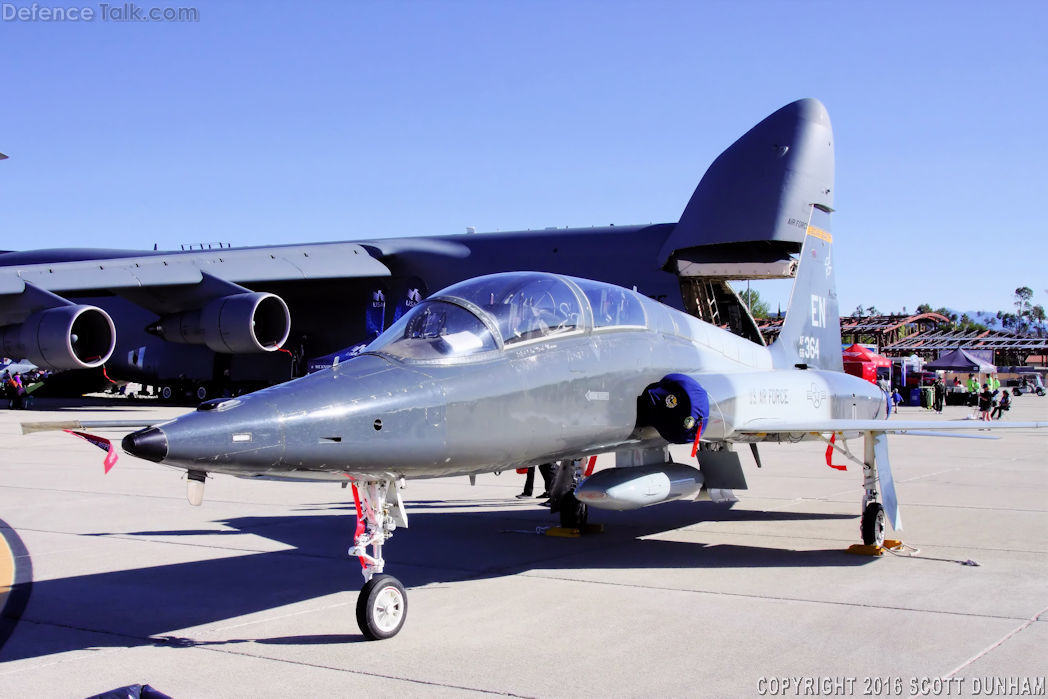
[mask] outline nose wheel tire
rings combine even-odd
[[[405,622],[407,610],[407,600],[405,588],[397,579],[389,575],[376,575],[364,585],[359,594],[356,609],[357,623],[362,633],[370,640],[379,640],[389,638],[397,634]]]
[[[877,502],[871,502],[866,507],[862,515],[861,522],[861,531],[864,544],[870,546],[882,546],[885,538],[886,520],[885,512],[883,506]]]

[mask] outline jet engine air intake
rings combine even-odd
[[[684,374],[669,374],[657,383],[649,385],[638,399],[638,425],[655,427],[662,438],[672,443],[690,443],[694,441],[708,419],[710,411],[708,394],[696,380]]]
[[[116,335],[113,321],[105,311],[94,306],[84,305],[65,305],[37,311],[21,323],[0,328],[0,355],[27,359],[39,367],[56,370],[96,368],[104,364],[114,351]]]
[[[284,300],[272,293],[250,292],[221,297],[211,301],[201,309],[166,316],[148,327],[147,331],[171,342],[191,344],[202,344],[217,352],[234,354],[240,353],[270,352],[279,349],[290,334],[290,312]]]

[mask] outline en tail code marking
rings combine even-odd
[[[811,297],[811,318],[812,326],[818,328],[822,328],[826,327],[826,309],[827,303],[826,298],[813,294]]]

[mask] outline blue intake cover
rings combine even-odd
[[[684,374],[670,374],[658,382],[647,387],[639,399],[639,414],[640,424],[653,426],[663,438],[672,443],[684,444],[694,442],[698,431],[709,415],[709,400],[707,394],[697,381]]]

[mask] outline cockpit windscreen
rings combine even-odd
[[[441,295],[459,297],[471,302],[491,315],[501,334],[505,345],[572,332],[582,327],[582,312],[580,300],[570,285],[556,276],[534,273],[508,273],[484,277],[457,284],[444,291]]]
[[[455,304],[437,300],[427,300],[417,306],[388,329],[366,348],[366,352],[383,352],[399,358],[411,360],[432,360],[463,357],[496,350],[496,341],[484,323],[471,312]]]

